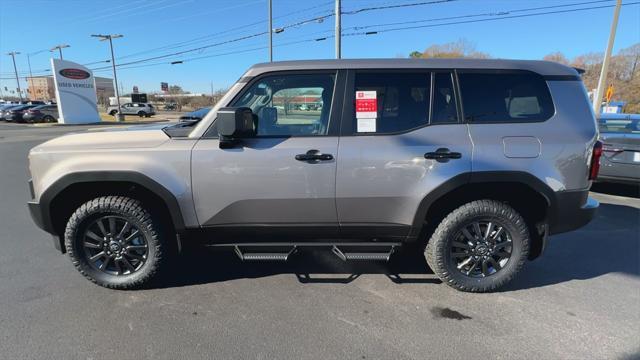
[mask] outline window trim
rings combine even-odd
[[[348,70],[344,93],[344,104],[341,118],[340,137],[355,136],[390,136],[406,134],[426,127],[435,126],[441,126],[461,124],[461,109],[458,100],[458,93],[455,75],[455,69],[408,68],[406,69],[359,69],[356,68]],[[354,127],[355,97],[355,78],[357,73],[420,73],[429,74],[430,84],[430,94],[428,114],[428,122],[422,125],[415,127],[395,132],[373,133],[358,133]],[[454,122],[450,122],[434,124],[431,123],[433,100],[434,79],[435,73],[449,73],[452,77],[452,83],[454,90],[454,97],[456,100],[456,105],[458,120]]]
[[[461,118],[463,123],[471,125],[498,124],[517,124],[540,123],[548,121],[556,116],[557,112],[554,99],[548,83],[547,77],[538,73],[529,70],[511,69],[456,69],[456,76],[458,92],[459,105],[461,110],[462,116]],[[459,75],[464,73],[487,74],[527,74],[539,77],[544,83],[548,93],[551,102],[552,110],[548,118],[542,119],[529,119],[522,121],[506,120],[508,121],[495,121],[475,122],[468,119],[467,118],[464,112],[464,101],[461,89]]]
[[[268,139],[277,138],[281,139],[314,137],[312,138],[327,137],[334,137],[339,135],[340,121],[340,116],[339,111],[342,107],[344,88],[346,74],[346,70],[336,69],[314,69],[309,70],[287,70],[266,72],[252,77],[243,77],[242,79],[248,78],[249,80],[236,95],[234,95],[224,107],[228,107],[247,93],[251,87],[262,79],[266,77],[286,75],[309,75],[326,74],[334,76],[334,85],[332,97],[331,108],[328,121],[329,121],[327,133],[322,135],[262,135],[251,137],[251,139]],[[218,134],[212,134],[217,118],[215,118],[201,137],[201,139],[219,139]]]

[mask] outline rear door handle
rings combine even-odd
[[[460,159],[462,155],[458,152],[453,152],[446,148],[439,148],[434,152],[428,152],[424,154],[425,159],[430,159],[435,160],[439,162],[447,162],[451,159]]]
[[[333,155],[329,154],[324,154],[317,150],[310,150],[306,152],[308,153],[303,154],[299,154],[295,156],[295,159],[299,161],[315,162],[322,161],[329,161],[334,159]]]

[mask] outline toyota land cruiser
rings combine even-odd
[[[333,60],[277,62],[252,66],[201,121],[66,135],[37,146],[30,151],[31,191],[30,212],[37,225],[54,236],[54,247],[68,255],[77,269],[88,279],[102,286],[119,289],[138,288],[159,277],[185,241],[206,241],[206,245],[232,248],[242,260],[286,260],[303,248],[324,247],[345,261],[386,261],[402,246],[413,245],[425,254],[429,266],[444,283],[461,291],[490,292],[511,280],[526,262],[541,255],[549,236],[579,228],[591,220],[599,204],[587,195],[598,170],[601,145],[597,140],[596,124],[583,83],[574,69],[555,63],[539,61],[420,59],[391,59],[387,60]]]

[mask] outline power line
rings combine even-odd
[[[597,9],[610,8],[616,5],[603,5],[601,6],[597,6],[581,8],[562,10],[551,11],[529,14],[515,15],[473,20],[467,20],[443,23],[435,24],[410,26],[385,29],[363,32],[355,32],[342,35],[344,36],[373,35],[379,33],[425,28],[471,23],[494,21],[508,19],[521,18],[546,15],[584,11]],[[621,5],[623,6],[640,4],[640,0],[636,2],[626,3]],[[383,26],[385,24],[379,24],[377,25],[371,25],[368,27]]]
[[[584,5],[595,3],[611,2],[615,0],[598,0],[594,1],[591,1],[576,3],[530,8],[525,8],[510,10],[491,12],[445,17],[409,21],[388,23],[362,26],[353,26],[346,29],[360,30],[380,26],[387,26],[408,24],[437,21],[450,20],[465,18],[489,16],[503,16],[511,13],[531,11],[546,9],[565,7]]]
[[[606,2],[611,0],[598,0],[585,2],[541,7],[524,9],[518,9],[494,13],[476,14],[465,15],[453,17],[434,19],[428,19],[395,23],[377,24],[355,27],[351,29],[362,29],[383,26],[398,25],[432,21],[445,20],[459,18],[483,16],[495,16],[491,18],[458,21],[425,25],[399,27],[393,28],[362,32],[355,32],[343,34],[343,36],[366,36],[380,33],[415,29],[455,25],[460,24],[483,22],[519,18],[565,13],[584,11],[614,7],[614,5],[607,5],[578,8],[508,16],[496,16],[498,15],[535,10],[557,8]],[[265,34],[267,32],[262,32],[197,48],[150,58],[138,60],[126,63],[118,64],[118,68],[122,67],[125,69],[134,67],[128,65],[137,64],[162,58],[177,56],[187,53],[248,39]],[[233,51],[226,53],[184,59],[182,61],[186,62],[199,59],[214,57],[264,49],[267,46],[253,48],[246,50]],[[332,35],[323,37],[298,41],[292,43],[298,43],[320,41],[335,37]],[[318,18],[314,18],[287,25],[287,27],[299,26],[300,24],[308,22]],[[640,0],[635,2],[621,4],[624,6],[640,4]],[[147,65],[153,66],[170,64],[166,62],[161,62]],[[101,71],[110,67],[94,68],[93,71]],[[106,61],[101,61],[88,64],[102,63]],[[9,80],[13,78],[0,78],[4,80]],[[137,67],[146,67],[139,64]],[[325,33],[329,31],[317,32],[320,33]],[[375,7],[376,10],[381,7]]]
[[[119,59],[133,57],[144,54],[172,48],[176,48],[188,46],[193,44],[210,40],[227,34],[236,32],[238,30],[245,30],[249,27],[259,25],[267,22],[267,20],[260,20],[249,24],[245,24],[222,31],[201,36],[188,40],[165,45],[155,48],[121,56]],[[322,7],[333,3],[333,1],[329,1],[321,4],[274,17],[273,19],[280,19]]]
[[[451,2],[455,1],[457,0],[433,0],[431,1],[427,1],[410,3],[406,4],[398,4],[381,6],[369,7],[348,11],[342,11],[341,14],[344,15],[352,15],[357,14],[363,12],[379,10],[392,9],[399,8],[420,6]]]
[[[133,64],[178,56],[187,53],[201,51],[206,49],[253,38],[267,34],[267,30],[260,32],[232,39],[185,50],[180,51],[168,54],[160,55],[148,58],[122,63],[121,66]],[[428,5],[456,1],[458,0],[431,0],[433,1],[413,2],[415,3],[372,7],[364,8],[352,11],[346,14],[354,14],[369,11],[379,10],[392,8]],[[303,20],[281,27],[282,30],[307,24],[316,22],[320,22],[336,15],[333,13],[327,14]]]

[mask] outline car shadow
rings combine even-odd
[[[513,282],[504,287],[502,291],[506,291],[541,287],[576,280],[587,280],[611,273],[622,273],[635,276],[640,276],[640,209],[624,205],[606,204],[601,204],[595,219],[588,225],[575,231],[551,237],[543,255],[534,261],[526,264],[524,269]]]
[[[396,284],[416,283],[437,284],[441,283],[428,266],[419,247],[407,247],[394,254],[391,262],[343,262],[328,249],[316,250],[305,250],[295,254],[286,262],[259,262],[241,261],[232,250],[205,248],[191,246],[176,260],[171,273],[155,288],[177,287],[250,278],[258,278],[284,274],[293,274],[301,284],[324,283],[347,284],[357,279],[363,274],[382,274]],[[640,277],[640,209],[623,205],[601,204],[595,219],[585,227],[575,231],[551,237],[544,254],[539,258],[526,264],[524,270],[510,283],[501,290],[510,291],[542,287],[571,281],[592,279],[609,273],[624,273]]]
[[[223,249],[201,248],[192,246],[181,254],[172,270],[157,287],[176,287],[219,282],[247,278],[257,278],[285,274],[293,274],[299,282],[304,284],[319,283],[347,284],[357,279],[363,274],[383,274],[391,281],[398,284],[409,283],[441,283],[429,268],[421,251],[408,252],[406,248],[393,255],[391,262],[360,262],[356,261],[346,262],[341,260],[328,249],[302,250],[292,255],[288,261],[284,262],[269,261],[265,262],[241,261],[231,249]]]
[[[593,192],[604,194],[636,198],[640,198],[640,185],[623,184],[613,183],[593,183],[591,190]]]

